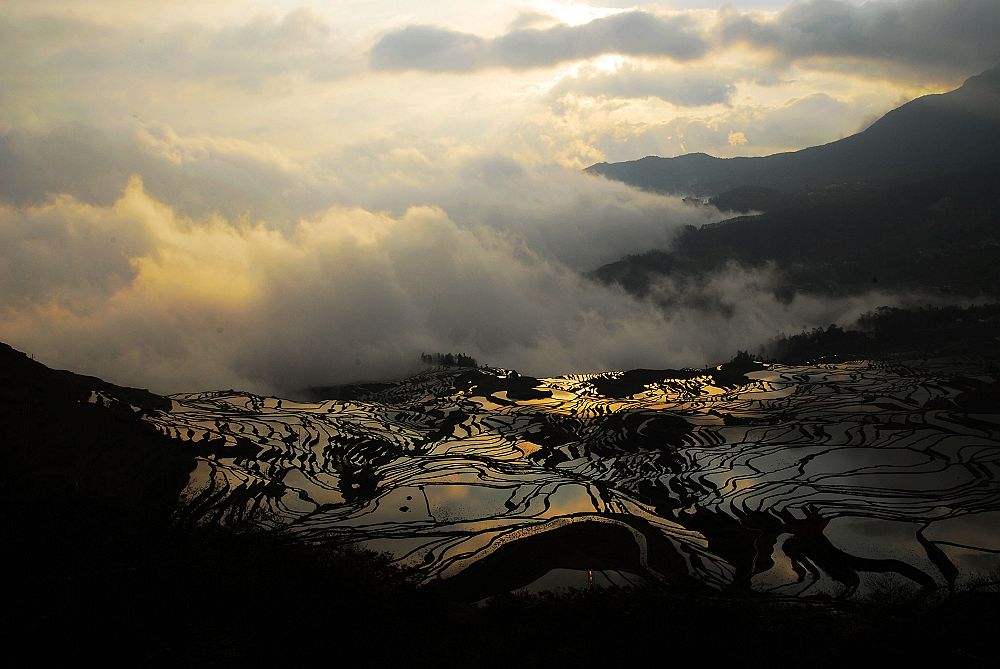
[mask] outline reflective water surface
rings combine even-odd
[[[233,392],[175,395],[172,410],[148,418],[163,432],[192,442],[200,462],[190,481],[188,515],[209,522],[237,519],[286,524],[304,539],[357,541],[419,568],[433,587],[453,588],[472,599],[504,590],[590,583],[619,585],[657,579],[684,588],[743,588],[786,595],[854,596],[888,574],[925,590],[959,586],[1000,566],[1000,387],[996,373],[954,360],[899,364],[860,362],[803,367],[746,365],[695,371],[649,370],[535,379],[496,369],[434,370],[353,400],[310,404]]]

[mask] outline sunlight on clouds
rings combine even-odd
[[[181,137],[170,127],[164,124],[150,124],[139,128],[136,134],[140,143],[152,152],[177,164],[215,158],[225,160],[232,163],[243,163],[265,165],[287,172],[301,172],[302,168],[276,147],[231,137],[191,136]]]
[[[730,146],[739,147],[744,146],[748,141],[747,136],[742,132],[731,130],[728,135],[728,143]]]
[[[594,71],[609,74],[613,74],[622,68],[627,61],[626,57],[616,54],[606,54],[593,59],[588,64]]]
[[[573,26],[581,25],[597,19],[628,11],[628,8],[603,7],[572,2],[557,2],[549,0],[530,2],[531,9],[540,13],[551,16],[562,23]]]
[[[584,165],[587,160],[637,158],[626,146],[607,152],[611,137],[624,125],[662,124],[689,114],[683,105],[734,103],[766,112],[821,89],[842,100],[876,96],[899,99],[961,83],[962,73],[945,81],[885,80],[887,75],[860,62],[831,65],[820,55],[787,60],[745,40],[714,41],[700,58],[678,62],[652,54],[627,57],[615,52],[617,36],[607,52],[582,50],[577,58],[525,70],[466,71],[459,74],[369,71],[364,56],[381,34],[410,24],[446,25],[484,39],[505,34],[505,25],[521,11],[556,17],[554,25],[575,31],[599,21],[636,14],[631,9],[556,2],[513,6],[496,3],[457,12],[456,22],[444,21],[453,4],[421,9],[416,4],[366,3],[346,13],[321,3],[260,4],[244,5],[244,11],[195,12],[183,29],[168,20],[144,22],[142,6],[157,17],[152,4],[140,5],[116,19],[104,4],[91,14],[59,12],[43,21],[27,17],[32,11],[46,13],[46,5],[24,4],[0,22],[0,53],[7,63],[0,67],[0,117],[5,127],[44,129],[77,121],[102,127],[131,120],[153,127],[163,124],[186,136],[228,137],[272,148],[292,162],[317,159],[350,143],[374,141],[383,134],[405,131],[424,140],[448,139],[478,147],[534,146],[511,149],[511,154],[570,165]],[[738,10],[653,8],[638,23],[681,17],[695,30],[711,34],[718,22],[744,15]],[[578,103],[573,119],[567,119],[552,92],[570,77],[577,77],[578,96],[604,95],[605,104]],[[812,121],[822,142],[842,137],[840,118],[818,117]],[[801,138],[791,134],[784,142],[753,142],[754,150],[801,148]],[[556,32],[537,46],[554,59],[575,54],[559,47]],[[699,144],[689,132],[686,150],[729,151],[728,142]],[[547,131],[545,122],[525,123],[526,118],[546,118],[560,127]],[[870,107],[859,119],[890,108],[887,104]],[[522,141],[521,134],[530,128],[542,135]],[[591,34],[605,34],[591,25]]]
[[[882,86],[874,90],[838,74],[807,76],[794,69],[786,72],[788,83],[776,86],[743,81],[734,84],[727,101],[695,107],[681,107],[658,96],[682,94],[685,83],[682,78],[675,87],[668,72],[659,80],[663,90],[649,89],[647,79],[632,80],[625,89],[622,82],[610,82],[606,88],[603,79],[564,81],[552,89],[555,98],[551,103],[551,119],[543,113],[525,119],[524,123],[538,124],[539,130],[524,130],[522,137],[538,131],[564,139],[567,145],[582,138],[589,151],[578,153],[583,159],[597,151],[607,161],[631,160],[648,155],[674,156],[687,152],[702,151],[716,156],[765,155],[828,142],[857,132],[879,116],[909,99],[905,87]],[[656,97],[635,98],[607,97],[612,92],[633,94],[658,93]],[[741,133],[750,141],[744,144],[730,142],[729,131]],[[709,95],[712,79],[699,94]],[[814,90],[830,90],[831,94],[814,94]],[[692,71],[688,76],[695,78],[701,75]]]
[[[22,274],[36,279],[36,286],[16,286],[22,275],[0,274],[0,282],[16,282],[2,291],[0,339],[34,354],[48,363],[162,391],[228,386],[264,390],[295,390],[313,384],[396,377],[417,369],[420,350],[462,350],[482,360],[536,374],[651,366],[697,365],[720,359],[748,341],[763,340],[801,318],[800,309],[816,309],[831,321],[871,306],[865,298],[814,304],[780,303],[767,289],[767,276],[753,279],[765,289],[746,294],[747,279],[738,273],[708,282],[694,304],[734,301],[732,316],[696,308],[666,311],[628,296],[619,289],[596,284],[534,250],[543,244],[491,226],[460,227],[438,207],[412,207],[398,217],[357,208],[333,208],[301,221],[288,233],[214,217],[196,220],[179,215],[168,205],[149,196],[134,177],[117,202],[100,208],[61,196],[44,205],[5,209],[0,219],[0,267],[11,266],[32,249],[42,248]],[[122,237],[127,246],[102,260],[78,240]],[[25,223],[45,217],[49,226],[25,236]],[[620,236],[616,229],[604,230],[605,241]],[[707,328],[719,335],[708,340],[698,334]]]
[[[678,228],[717,220],[719,213],[583,175],[579,170],[595,162],[702,151],[725,157],[792,150],[845,137],[910,97],[954,87],[994,54],[998,4],[969,0],[967,13],[950,13],[946,2],[797,3],[785,12],[749,13],[747,7],[779,10],[790,3],[759,1],[718,10],[709,2],[627,3],[374,0],[363,2],[228,0],[218,3],[10,1],[0,19],[0,336],[58,364],[168,390],[232,384],[260,388],[396,375],[410,370],[416,350],[462,350],[490,362],[541,372],[711,362],[806,315],[832,322],[865,302],[780,305],[764,288],[736,305],[751,332],[730,332],[732,321],[694,309],[668,314],[579,276],[606,261],[670,244]],[[735,270],[699,290],[729,296],[746,276]],[[901,29],[880,43],[881,17],[900,17]],[[710,343],[698,334],[706,328],[720,335]],[[855,21],[823,22],[824,12]],[[838,25],[854,40],[837,41]]]

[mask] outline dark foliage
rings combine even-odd
[[[475,358],[462,353],[433,353],[435,354],[421,353],[421,361],[426,364],[449,367],[466,367],[475,368],[479,366]]]
[[[591,277],[606,283],[617,283],[635,295],[644,295],[659,277],[669,276],[675,283],[696,285],[704,276],[734,263],[751,269],[771,265],[777,273],[776,297],[789,301],[796,292],[838,296],[863,293],[872,289],[913,291],[918,288],[944,296],[1000,294],[1000,229],[996,224],[996,213],[1000,208],[1000,165],[991,169],[940,177],[903,186],[831,196],[755,216],[747,216],[697,228],[687,227],[676,239],[672,248],[628,257],[595,270]]]
[[[846,329],[835,324],[790,336],[781,335],[770,343],[763,354],[774,361],[796,364],[819,360],[829,361],[905,355],[970,355],[993,360],[997,355],[997,346],[1000,341],[1000,303],[966,307],[950,306],[909,309],[882,307],[861,316],[855,325]]]

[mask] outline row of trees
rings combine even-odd
[[[981,305],[908,308],[879,307],[860,316],[854,326],[846,329],[835,324],[792,335],[781,334],[768,345],[765,351],[765,358],[781,362],[800,363],[831,356],[870,357],[907,353],[914,354],[957,354],[996,357],[996,343],[1000,338],[1000,304],[990,303]]]
[[[422,362],[432,365],[451,367],[468,367],[475,368],[479,366],[476,359],[468,355],[461,353],[437,353],[431,354],[422,352],[421,357]]]

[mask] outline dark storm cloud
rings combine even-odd
[[[606,53],[616,53],[637,56],[659,56],[681,61],[697,58],[705,54],[708,46],[695,22],[689,17],[682,15],[660,16],[640,11],[633,11],[598,19],[579,26],[558,25],[544,29],[520,29],[489,39],[433,26],[410,26],[383,36],[370,51],[370,64],[374,69],[391,70],[412,69],[445,72],[468,72],[490,67],[505,67],[520,69],[552,65],[561,62],[586,58]]]
[[[490,65],[491,42],[476,36],[433,26],[409,26],[385,36],[374,46],[370,54],[370,64],[377,69],[416,69],[434,71],[474,71]]]
[[[671,58],[680,62],[695,59],[739,43],[778,53],[789,60],[823,57],[868,61],[892,65],[890,75],[922,70],[969,75],[1000,62],[1000,3],[995,0],[877,0],[860,5],[840,0],[813,0],[792,5],[774,17],[740,12],[730,8],[721,9],[710,36],[702,32],[692,14],[659,15],[641,11],[624,12],[576,26],[562,24],[541,28],[514,29],[497,37],[487,38],[433,26],[412,25],[383,36],[368,53],[371,67],[384,70],[418,70],[442,72],[469,72],[491,67],[533,68],[610,53]]]
[[[829,57],[897,62],[901,67],[926,68],[969,75],[1000,62],[1000,3],[995,0],[910,0],[905,2],[873,1],[859,6],[839,0],[814,0],[792,5],[772,20],[728,10],[722,13],[717,28],[719,38],[725,43],[743,42],[757,47],[773,50],[789,58]]]

